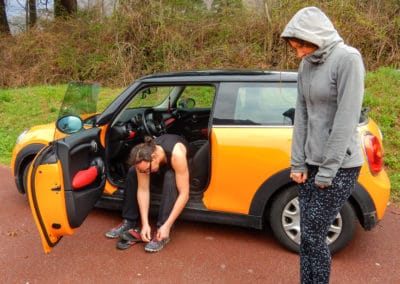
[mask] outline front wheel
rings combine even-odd
[[[32,161],[29,161],[25,166],[23,169],[22,181],[23,187],[23,193],[27,195],[28,176],[28,172],[30,167],[32,163]]]
[[[273,233],[278,242],[288,249],[294,252],[299,252],[300,244],[300,209],[298,197],[298,191],[296,186],[289,186],[275,198],[271,207],[269,218],[270,225]],[[352,239],[355,231],[355,214],[353,209],[349,202],[347,201],[342,208],[330,227],[326,241],[332,254],[337,252],[344,248]]]

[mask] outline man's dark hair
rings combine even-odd
[[[154,152],[156,148],[156,144],[154,142],[153,138],[149,136],[145,136],[144,138],[144,142],[139,144],[132,148],[127,163],[131,166],[135,165],[143,161],[150,162],[151,162],[152,158],[151,156]]]

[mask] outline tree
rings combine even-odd
[[[56,18],[65,17],[76,15],[77,11],[77,0],[55,0],[54,3],[54,15]]]
[[[0,0],[0,34],[10,34],[10,30],[6,13],[6,6],[4,0]]]
[[[37,13],[36,0],[28,0],[28,4],[27,19],[27,26],[32,27],[36,24],[37,18]]]

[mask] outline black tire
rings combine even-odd
[[[31,161],[29,162],[28,162],[25,166],[23,170],[22,181],[22,182],[24,193],[27,197],[27,193],[28,173],[30,166],[32,163],[32,161]]]
[[[273,234],[279,243],[289,250],[298,253],[300,245],[300,210],[298,200],[298,191],[296,186],[290,186],[277,195],[272,204],[269,216],[269,222]],[[342,249],[352,240],[356,226],[356,217],[353,209],[350,203],[347,201],[334,221],[328,234],[327,241],[332,255]]]

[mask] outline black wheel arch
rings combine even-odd
[[[257,192],[254,196],[250,208],[249,213],[250,215],[259,216],[263,217],[268,204],[272,197],[283,188],[288,186],[294,182],[290,178],[290,167],[275,174],[266,180],[260,187]]]
[[[15,161],[13,170],[15,178],[15,182],[17,187],[17,189],[21,194],[25,194],[25,189],[23,185],[23,174],[25,166],[29,164],[34,158],[39,151],[44,147],[46,146],[45,144],[35,143],[27,146],[22,149],[18,154]]]
[[[278,172],[269,178],[262,184],[253,198],[248,215],[257,216],[264,219],[267,215],[270,204],[273,200],[274,195],[278,194],[283,189],[294,184],[290,177],[290,167]],[[376,214],[376,209],[373,201],[366,189],[357,181],[355,189],[349,199],[349,200],[362,227],[366,230],[371,230],[378,222]]]
[[[378,222],[376,211],[376,208],[373,201],[371,197],[365,188],[361,184],[357,182],[355,188],[355,189],[349,199],[349,201],[353,207],[360,224],[366,230],[371,230]]]

